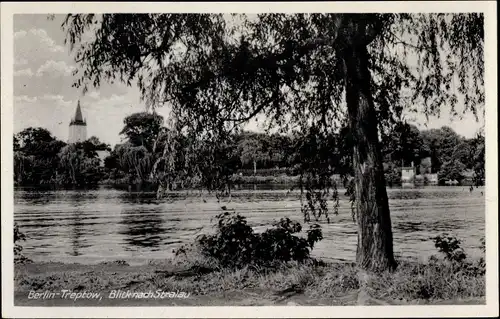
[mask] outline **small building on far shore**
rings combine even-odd
[[[428,185],[438,185],[439,181],[438,180],[438,174],[434,173],[435,174],[426,174],[425,176],[427,180],[428,181],[426,181]]]
[[[401,180],[402,186],[414,186],[416,173],[416,170],[412,162],[412,165],[409,167],[402,167],[401,170]]]

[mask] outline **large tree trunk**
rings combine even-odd
[[[350,130],[354,142],[353,163],[355,178],[356,213],[358,226],[358,243],[356,257],[357,265],[363,269],[371,271],[378,271],[396,268],[396,263],[393,253],[393,239],[390,215],[380,147],[378,137],[377,118],[370,87],[370,72],[368,66],[368,54],[366,45],[357,45],[355,41],[342,50],[342,58],[345,64],[346,76],[346,93]]]

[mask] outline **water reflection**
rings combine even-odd
[[[81,256],[80,250],[84,245],[82,238],[83,232],[83,227],[81,213],[82,212],[76,211],[73,213],[73,217],[70,224],[70,230],[71,246],[72,250],[68,254],[72,256]]]
[[[77,191],[72,191],[74,192],[70,192],[70,194],[71,204],[77,207],[84,206],[90,202],[92,202],[96,201],[98,197],[98,193],[94,191],[95,192]]]
[[[98,197],[91,193],[86,193],[78,191],[76,192],[71,192],[69,197],[70,199],[71,206],[75,208],[72,212],[69,220],[69,224],[71,244],[71,251],[67,253],[72,256],[79,256],[83,255],[82,251],[83,249],[92,246],[88,243],[88,239],[84,236],[88,233],[92,234],[93,231],[87,227],[93,225],[91,224],[85,223],[86,217],[83,209],[86,203],[90,201],[94,200]]]
[[[118,199],[123,203],[130,204],[158,204],[157,198],[156,197],[156,193],[152,192],[123,192],[118,195]]]
[[[427,198],[429,193],[429,192],[424,191],[426,190],[422,188],[413,188],[409,189],[393,189],[389,192],[388,190],[388,195],[389,199],[410,200],[419,200],[423,198]]]
[[[403,233],[407,233],[420,231],[423,230],[424,224],[420,221],[416,222],[412,221],[399,221],[401,222],[395,224],[394,227],[397,231],[399,231]]]
[[[124,239],[127,245],[127,250],[135,250],[138,248],[146,248],[157,251],[165,237],[168,230],[172,230],[172,228],[168,229],[164,227],[164,222],[161,216],[161,212],[158,207],[154,208],[151,207],[147,210],[130,209],[122,211],[122,218],[120,222],[121,229],[120,229],[119,233],[125,236]]]
[[[49,203],[54,200],[56,196],[54,192],[40,190],[36,190],[22,189],[24,190],[15,191],[15,200],[23,202],[29,202],[33,205],[44,205]]]
[[[29,258],[46,261],[88,262],[92,258],[116,259],[123,258],[166,258],[177,245],[191,243],[196,235],[212,230],[210,220],[218,213],[223,205],[244,215],[252,226],[264,227],[284,216],[301,221],[299,191],[289,193],[287,187],[280,190],[241,190],[233,192],[231,201],[224,199],[219,204],[214,195],[196,191],[172,194],[167,199],[157,200],[155,192],[132,192],[102,187],[98,190],[50,190],[46,191],[30,190],[15,190],[14,218],[27,236],[24,251]],[[485,203],[479,192],[464,191],[460,188],[443,187],[415,189],[388,189],[394,235],[395,251],[407,257],[423,258],[437,251],[429,238],[443,232],[452,232],[463,241],[463,247],[469,253],[474,254],[484,233]],[[342,258],[348,260],[354,258],[356,245],[356,226],[351,217],[350,204],[347,198],[341,197],[339,215],[331,215],[332,224],[324,224],[324,238],[313,251],[313,255],[328,258]]]

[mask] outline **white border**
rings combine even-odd
[[[275,317],[279,318],[292,317],[421,317],[430,316],[449,317],[498,316],[498,223],[497,120],[497,68],[496,1],[444,1],[427,2],[409,1],[381,2],[293,2],[287,3],[271,2],[195,3],[105,2],[100,3],[82,2],[75,3],[67,2],[61,3],[49,2],[1,3],[1,140],[2,150],[1,154],[2,190],[1,204],[2,212],[2,316],[23,318],[36,316],[42,318],[79,317],[83,318],[100,317],[176,317],[180,318],[197,317],[211,318],[226,317]],[[486,305],[438,306],[395,306],[311,307],[131,307],[13,307],[13,226],[13,168],[12,145],[13,119],[13,14],[44,13],[60,13],[77,12],[81,13],[138,12],[209,12],[244,13],[283,12],[326,12],[483,12],[485,16],[485,65],[486,105],[485,127],[486,139],[486,167],[487,177],[485,190],[486,208],[487,277],[486,284]]]

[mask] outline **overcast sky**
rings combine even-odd
[[[97,89],[92,89],[83,97],[80,89],[72,88],[73,78],[71,73],[76,65],[68,52],[68,48],[64,43],[64,34],[60,27],[63,16],[57,16],[53,21],[47,20],[47,15],[14,15],[14,132],[16,133],[28,127],[44,127],[59,139],[66,141],[68,137],[68,128],[70,120],[74,115],[78,99],[80,99],[83,115],[87,120],[88,137],[95,135],[102,141],[113,145],[120,142],[119,132],[123,126],[123,118],[130,114],[145,110],[144,104],[140,102],[138,89],[134,87],[130,88],[120,84],[109,85],[105,84]],[[415,124],[421,128],[425,125],[430,128],[436,128],[446,125],[451,127],[460,134],[466,137],[473,137],[484,121],[477,123],[472,115],[468,115],[462,120],[455,119],[451,120],[447,112],[443,112],[442,118],[431,118],[428,123],[423,116],[415,119]],[[166,116],[166,110],[159,109],[158,113]]]

